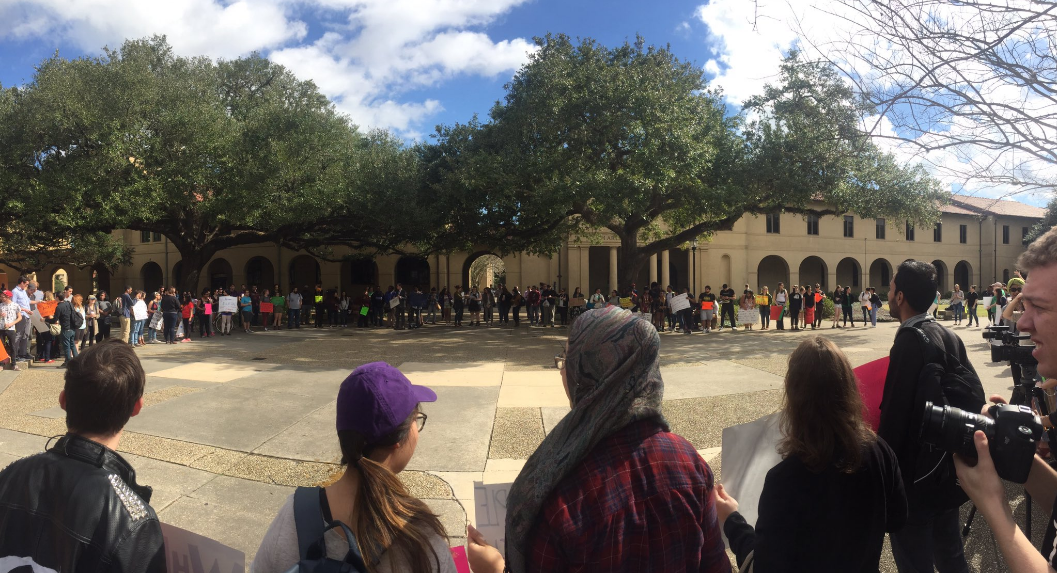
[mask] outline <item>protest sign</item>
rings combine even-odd
[[[136,320],[146,320],[147,316],[147,309],[146,304],[142,301],[137,301],[133,307],[133,318]]]
[[[774,321],[778,320],[782,317],[782,313],[784,310],[784,306],[770,306],[770,319]]]
[[[315,295],[314,300],[316,304],[319,304],[323,302],[323,296],[321,295]]]
[[[629,309],[634,306],[631,297],[622,297],[619,299],[620,303],[620,307],[624,309]]]
[[[582,297],[576,297],[570,299],[570,307],[582,307],[586,305],[586,299]]]
[[[875,432],[879,428],[880,416],[880,407],[888,369],[890,358],[886,356],[877,360],[862,365],[853,369],[863,401],[867,420]]]
[[[981,303],[985,308],[990,307],[994,298],[995,297],[988,296],[986,297],[982,297],[981,302]],[[38,303],[38,308],[39,308],[42,303]]]
[[[259,305],[259,311],[262,313],[272,313],[274,309],[273,304],[269,302],[261,302]]]
[[[682,310],[690,308],[690,304],[688,299],[688,295],[684,293],[672,297],[670,306],[672,313],[678,312]]]
[[[223,313],[227,312],[229,313],[233,313],[237,311],[237,298],[230,296],[221,296],[219,299],[219,312]]]
[[[36,306],[42,317],[46,318],[54,316],[58,301],[39,301]]]
[[[711,301],[702,301],[701,304],[701,309],[704,310],[713,310],[715,302]]]
[[[769,304],[768,299],[770,298],[766,295],[756,295],[755,297],[755,301],[757,305],[767,305]]]
[[[245,554],[242,552],[205,537],[165,523],[161,523],[167,567],[169,572],[184,571],[191,573],[245,573]]]
[[[361,306],[359,314],[362,316],[367,316],[369,312],[369,307],[367,306]]]
[[[476,528],[485,538],[488,543],[497,549],[505,558],[505,533],[507,496],[512,484],[486,484],[474,481],[474,494],[476,521]]]
[[[400,300],[399,297],[395,296],[389,301],[389,306],[391,309],[395,309],[400,304]]]
[[[760,321],[760,312],[756,307],[751,309],[739,309],[737,317],[739,324],[755,323]]]
[[[0,344],[0,363],[1,363],[9,358],[9,354],[6,351],[3,344],[1,342]]]
[[[725,491],[740,502],[738,511],[750,525],[755,525],[758,517],[758,506],[767,472],[782,460],[777,451],[777,446],[782,437],[778,423],[781,413],[777,412],[752,422],[725,428],[722,432],[722,481]]]
[[[204,311],[203,311],[205,315],[211,315],[212,313],[213,307],[212,303],[204,303],[203,306]]]
[[[816,292],[815,295],[815,303],[821,302],[823,298],[824,298],[822,294],[818,292]]]

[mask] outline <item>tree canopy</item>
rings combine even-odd
[[[412,239],[406,232],[414,227],[390,224],[402,213],[402,203],[388,201],[409,185],[412,194],[416,186],[416,169],[406,170],[418,157],[383,133],[362,134],[309,82],[298,80],[289,71],[257,55],[230,61],[176,57],[163,37],[126,42],[118,51],[107,50],[102,57],[66,60],[56,56],[40,64],[32,83],[15,92],[7,135],[18,149],[18,171],[25,172],[24,185],[14,187],[32,219],[54,218],[66,230],[82,234],[123,229],[157,232],[165,235],[182,256],[184,276],[177,278],[185,289],[193,288],[204,265],[219,250],[242,244],[276,242],[297,248],[342,244],[363,248],[388,249]]]
[[[590,238],[605,229],[620,239],[619,284],[628,285],[651,255],[731,227],[746,214],[785,211],[821,213],[819,204],[828,204],[827,211],[928,221],[936,217],[935,202],[945,197],[921,170],[905,168],[876,149],[856,127],[862,105],[828,66],[792,55],[783,64],[782,82],[745,106],[754,119],[728,115],[717,91],[709,88],[701,69],[674,56],[668,48],[646,47],[641,39],[610,49],[588,39],[576,44],[564,35],[536,39],[539,48],[508,85],[505,100],[494,105],[487,123],[477,121],[438,128],[436,144],[420,150],[428,168],[426,182],[436,190],[451,217],[447,239],[462,247],[479,243],[501,251],[553,252],[570,232]]]

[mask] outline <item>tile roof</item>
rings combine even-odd
[[[956,194],[951,197],[952,205],[972,210],[978,213],[983,213],[995,215],[1031,218],[1044,218],[1046,209],[1033,206],[1016,201],[960,195]]]
[[[953,204],[949,204],[947,205],[941,205],[939,208],[942,213],[949,214],[967,215],[972,216],[977,216],[979,212]]]

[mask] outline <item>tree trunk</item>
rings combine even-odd
[[[637,241],[632,238],[631,245],[626,244],[630,241],[622,238],[622,245],[619,256],[618,269],[618,286],[622,295],[630,289],[631,284],[636,282],[642,266],[648,262],[649,256],[644,254],[642,248],[637,245]],[[638,284],[636,286],[641,293],[646,285]]]
[[[183,275],[172,282],[178,283],[179,292],[189,292],[197,294],[199,279],[203,269],[218,249],[209,247],[198,248],[183,241],[178,242],[171,240],[181,256],[181,270]]]

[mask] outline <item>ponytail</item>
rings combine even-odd
[[[346,471],[358,471],[361,478],[355,505],[355,511],[348,524],[355,534],[369,571],[373,570],[381,555],[394,548],[406,557],[409,573],[428,573],[440,568],[440,559],[430,541],[430,535],[434,534],[446,539],[447,535],[439,519],[424,502],[412,496],[398,477],[385,466],[367,457],[375,447],[393,445],[405,441],[418,409],[394,432],[376,444],[368,446],[360,433],[348,430],[338,432],[342,455],[341,463],[348,466]]]

